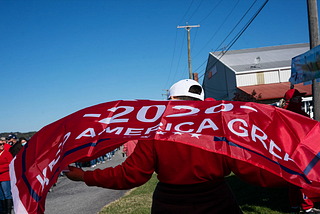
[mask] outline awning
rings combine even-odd
[[[238,87],[240,90],[248,94],[252,94],[252,93],[254,89],[257,95],[261,95],[262,96],[256,99],[259,100],[264,100],[279,99],[283,98],[285,93],[290,89],[290,82],[285,82],[281,83],[265,84],[249,86]],[[303,83],[301,83],[294,85],[295,90],[296,88],[300,93],[307,92],[306,96],[311,96],[312,94],[312,84],[304,86]]]

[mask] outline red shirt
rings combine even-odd
[[[9,150],[11,147],[9,144],[5,143],[4,145],[4,149],[7,151],[9,151]]]
[[[93,171],[86,171],[84,175],[84,181],[89,186],[97,186],[114,189],[128,189],[142,185],[150,179],[154,171],[158,174],[159,181],[170,184],[195,184],[215,180],[222,180],[225,176],[230,174],[230,170],[226,163],[224,156],[186,145],[180,143],[172,142],[146,140],[144,141],[139,141],[133,153],[120,165],[119,165],[114,168],[107,168],[103,170],[97,169]]]
[[[9,165],[10,163],[13,158],[10,152],[4,149],[4,150],[0,152],[0,182],[3,181],[10,181],[9,170]]]
[[[158,174],[158,180],[164,183],[173,184],[196,184],[211,181],[220,181],[232,171],[241,179],[252,184],[265,187],[279,187],[288,186],[288,182],[282,178],[257,166],[219,154],[195,147],[187,145],[181,143],[151,140],[139,141],[133,153],[120,165],[113,168],[111,167],[103,170],[99,169],[84,172],[84,181],[89,186],[96,186],[114,189],[128,189],[142,185],[150,179],[154,171]]]

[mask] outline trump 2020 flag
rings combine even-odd
[[[74,113],[46,126],[36,133],[13,160],[10,165],[10,173],[15,213],[45,213],[45,198],[50,188],[57,180],[59,173],[71,163],[93,159],[105,154],[129,140],[138,140],[153,139],[186,144],[213,152],[225,155],[230,159],[229,166],[235,173],[248,182],[264,186],[281,186],[290,183],[320,194],[320,177],[319,156],[320,146],[319,139],[320,131],[318,122],[311,119],[283,109],[267,105],[245,102],[217,101],[162,101],[137,100],[133,101],[113,101],[86,108]],[[252,179],[251,174],[259,175]]]

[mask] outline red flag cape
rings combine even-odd
[[[113,101],[86,108],[74,113],[46,126],[36,133],[13,160],[10,165],[10,173],[15,213],[44,213],[45,198],[50,188],[56,181],[60,172],[71,163],[79,161],[87,161],[102,155],[118,147],[128,140],[136,140],[153,139],[183,143],[227,156],[233,160],[229,166],[236,174],[252,183],[264,186],[276,186],[287,185],[288,182],[314,192],[320,193],[319,160],[320,143],[318,143],[320,130],[318,122],[311,119],[283,109],[267,105],[245,102],[217,101],[164,101],[137,100],[133,101]]]

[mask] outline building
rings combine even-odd
[[[211,97],[217,100],[230,100],[253,101],[262,103],[275,105],[284,95],[286,91],[290,89],[289,79],[291,74],[291,62],[292,58],[305,52],[310,50],[309,43],[296,44],[257,48],[216,52],[209,54],[206,70],[202,85],[205,91],[205,97]],[[312,89],[312,85],[303,86],[303,84],[298,84],[293,86],[301,92],[307,92],[306,97],[304,99],[306,111],[310,110],[309,107],[311,101]]]

